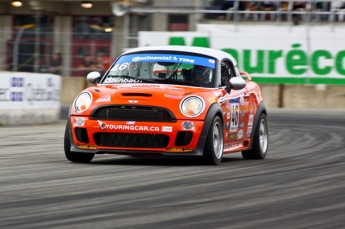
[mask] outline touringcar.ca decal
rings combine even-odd
[[[148,126],[130,125],[112,124],[108,124],[99,120],[98,121],[99,127],[103,130],[109,129],[112,130],[125,130],[146,131],[157,132],[161,131],[159,127],[155,126]],[[171,126],[171,130],[172,132],[172,128]],[[165,132],[167,132],[166,130]]]

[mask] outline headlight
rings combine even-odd
[[[92,101],[92,95],[88,92],[81,92],[77,97],[74,104],[74,108],[77,113],[80,113],[86,110],[90,105]]]
[[[191,96],[182,100],[180,104],[180,109],[183,114],[188,117],[195,117],[201,114],[203,111],[205,107],[205,105],[204,101],[201,97],[197,96]]]

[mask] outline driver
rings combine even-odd
[[[202,66],[198,65],[195,65],[192,70],[192,75],[194,76],[195,82],[203,86],[208,86],[209,83],[210,85],[210,69],[207,67]]]

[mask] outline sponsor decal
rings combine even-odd
[[[101,97],[95,101],[95,103],[106,102],[110,102],[111,101],[110,96],[111,95],[105,95]]]
[[[249,114],[253,114],[254,108],[254,106],[252,102],[250,105]]]
[[[162,87],[159,85],[145,84],[141,85],[131,85],[131,87],[152,87],[158,88]]]
[[[172,95],[164,94],[165,97],[173,99],[182,99],[182,96],[176,96]]]
[[[85,120],[84,118],[78,118],[76,121],[76,126],[84,126]]]
[[[248,122],[248,126],[252,126],[253,125],[253,121],[254,115],[249,115]]]
[[[129,103],[134,104],[138,102],[137,100],[128,100]]]
[[[173,130],[174,129],[170,126],[162,126],[162,132],[172,132]]]
[[[240,118],[243,119],[244,117],[245,112],[243,108],[240,108]]]
[[[167,54],[169,53],[163,54],[152,53],[148,54],[147,53],[143,54],[133,54],[121,56],[117,61],[116,64],[112,69],[112,71],[116,71],[117,69],[121,70],[120,68],[122,64],[127,64],[128,66],[128,62],[173,62],[190,64],[194,64],[201,65],[207,67],[215,68],[215,61],[214,59],[206,58],[198,56],[187,55],[183,55],[175,54],[177,55]],[[117,65],[119,65],[118,67],[114,67]]]
[[[244,126],[244,122],[240,122],[239,124],[239,128],[243,128]]]
[[[99,126],[102,130],[107,129],[107,124],[99,120],[98,121]]]
[[[224,145],[224,149],[227,150],[233,149],[237,148],[242,147],[242,141],[236,141],[234,142],[225,143]]]
[[[237,135],[235,134],[230,134],[228,140],[231,140],[236,139]]]
[[[225,138],[228,138],[228,132],[225,132]]]
[[[229,119],[230,119],[231,115],[230,112],[228,112],[226,118]]]
[[[159,132],[160,130],[160,128],[156,126],[142,126],[130,125],[112,124],[106,124],[106,123],[99,120],[98,121],[99,127],[103,130],[107,129],[114,130],[123,130],[140,131],[144,131]]]
[[[95,145],[83,145],[77,144],[76,146],[77,148],[86,149],[97,149],[97,146]]]
[[[142,83],[142,80],[138,79],[131,79],[116,77],[107,77],[109,78],[105,79],[104,83],[107,84],[126,83]]]
[[[129,125],[134,125],[135,123],[135,121],[126,121],[126,124]]]
[[[150,60],[163,60],[176,61],[179,59],[175,56],[153,56],[147,55],[145,56],[137,56],[132,58],[133,63],[134,62]],[[194,61],[193,59],[191,63],[194,63]],[[185,59],[188,60],[187,62],[189,62],[189,60],[190,59]]]
[[[248,126],[250,127],[247,127],[247,130],[246,137],[249,138],[251,134],[252,130],[252,126]]]
[[[166,148],[166,151],[169,152],[190,152],[194,150],[191,148]]]
[[[226,123],[225,129],[228,130],[229,130],[230,126],[230,122],[228,120]]]
[[[240,129],[237,134],[237,139],[241,139],[243,137],[243,133],[244,134],[242,129]]]
[[[186,122],[182,122],[182,129],[185,130],[194,130],[194,123],[190,121],[184,121]]]
[[[238,99],[236,99],[231,101],[235,101],[231,104],[231,121],[230,132],[237,132],[238,128],[239,118],[239,108]]]

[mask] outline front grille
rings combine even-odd
[[[122,133],[97,133],[93,136],[95,141],[98,146],[119,147],[145,148],[166,148],[170,140],[169,136],[164,135],[160,134],[142,134]]]
[[[176,120],[172,112],[166,109],[158,107],[131,106],[106,106],[102,107],[96,108],[91,115],[91,119],[108,120],[115,120],[146,121],[154,121],[175,122]]]

